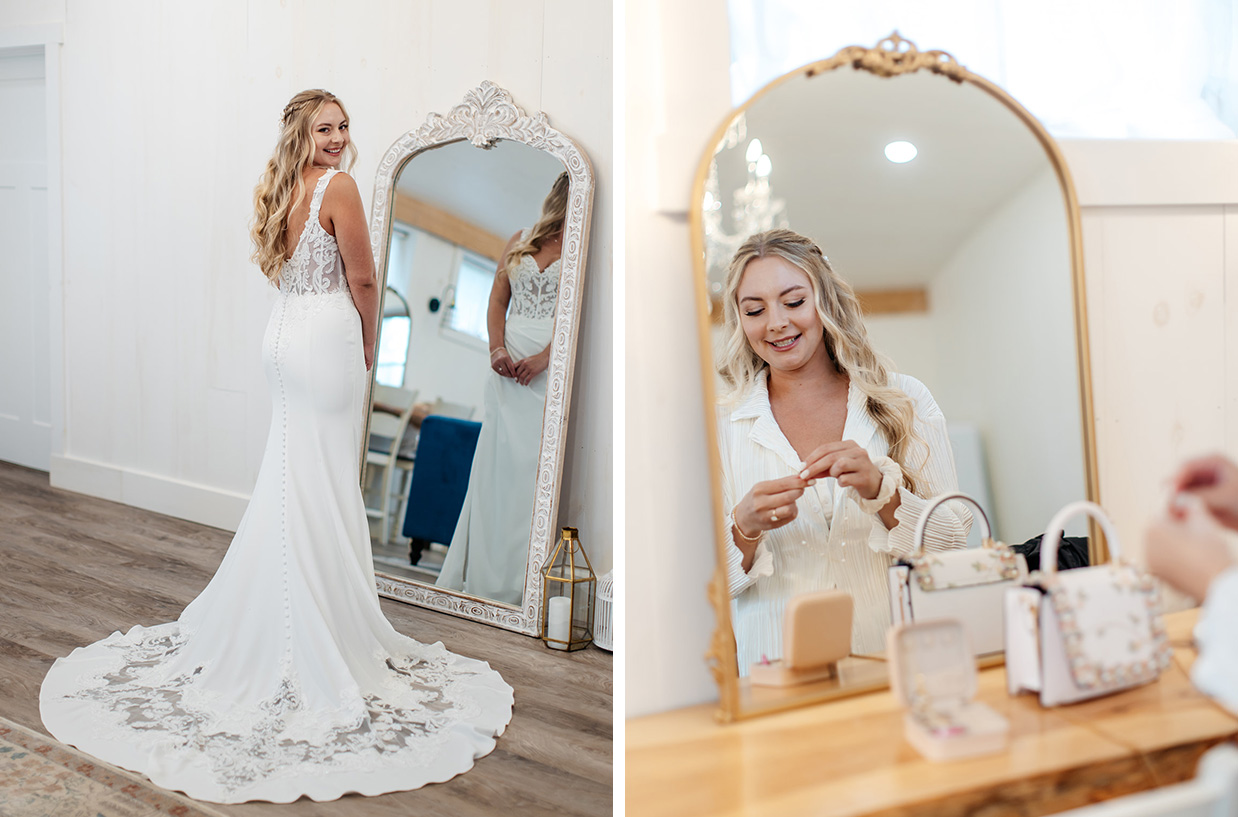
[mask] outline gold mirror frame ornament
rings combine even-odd
[[[407,164],[422,152],[464,140],[481,149],[490,149],[502,139],[522,143],[560,159],[570,179],[560,267],[560,275],[549,364],[547,390],[537,471],[531,532],[522,605],[518,607],[378,573],[376,579],[379,595],[537,637],[539,633],[543,590],[541,574],[558,531],[554,522],[557,516],[581,305],[582,283],[589,238],[594,187],[593,169],[586,153],[571,139],[551,126],[544,112],[529,117],[513,100],[509,92],[485,80],[445,116],[431,112],[422,126],[399,137],[382,157],[376,174],[370,232],[377,272],[385,280],[397,177]],[[368,380],[363,440],[368,439],[370,394],[374,385],[375,366]],[[360,453],[364,475],[365,450]]]
[[[706,594],[715,611],[717,624],[705,657],[719,689],[718,721],[729,722],[886,688],[886,681],[874,681],[763,703],[746,709],[741,705],[737,658],[728,586],[726,545],[720,458],[717,446],[716,400],[706,253],[702,208],[707,180],[717,145],[723,140],[732,121],[779,85],[798,77],[810,78],[848,66],[887,78],[924,70],[980,88],[1012,111],[1037,137],[1058,177],[1066,209],[1072,276],[1086,493],[1089,500],[1099,502],[1099,498],[1080,217],[1073,182],[1060,149],[1040,122],[999,86],[961,66],[947,51],[922,51],[895,31],[872,48],[848,45],[833,56],[801,67],[770,81],[739,107],[731,111],[713,134],[696,172],[689,211],[693,258],[696,274],[696,293],[707,443],[714,514],[714,531],[717,565]],[[1090,564],[1099,564],[1108,560],[1108,549],[1093,524],[1089,541]]]

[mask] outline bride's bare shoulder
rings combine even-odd
[[[354,178],[342,171],[333,174],[327,184],[323,197],[322,211],[325,217],[332,219],[343,211],[350,214],[355,210],[363,209],[359,190]]]

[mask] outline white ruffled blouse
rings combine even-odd
[[[841,588],[853,596],[852,653],[883,653],[890,619],[887,570],[893,560],[912,553],[914,525],[929,499],[943,492],[957,490],[957,475],[944,417],[927,388],[913,377],[894,373],[890,382],[912,397],[915,407],[915,430],[927,446],[914,446],[909,464],[919,468],[923,497],[899,487],[901,504],[895,514],[899,524],[889,531],[875,514],[863,513],[853,488],[838,489],[835,478],[820,479],[800,497],[795,521],[766,533],[747,572],[742,569],[742,554],[731,538],[730,511],[756,483],[797,474],[803,465],[772,415],[764,371],[749,394],[732,407],[719,407],[718,434],[723,475],[724,507],[729,579],[740,673],[747,676],[749,666],[765,657],[772,661],[782,656],[782,617],[788,601],[797,594]],[[948,501],[935,512],[925,533],[926,550],[964,548],[973,517],[965,505]],[[866,408],[863,392],[849,388],[847,414],[842,439],[855,441],[873,457],[888,455],[888,445]]]

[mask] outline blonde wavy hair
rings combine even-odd
[[[522,256],[535,253],[540,249],[544,240],[562,231],[564,227],[568,198],[569,178],[566,170],[556,178],[543,202],[541,214],[538,220],[530,230],[527,237],[517,241],[503,258],[503,268],[507,269],[517,262]]]
[[[906,393],[889,383],[893,367],[889,359],[875,351],[870,345],[859,302],[853,290],[833,269],[819,247],[810,239],[786,229],[776,229],[753,235],[743,243],[730,263],[726,279],[724,298],[724,341],[718,371],[730,389],[722,401],[733,404],[748,393],[767,364],[753,350],[743,329],[738,303],[738,290],[747,266],[754,259],[775,256],[780,257],[805,273],[810,283],[817,314],[822,324],[826,350],[838,370],[865,396],[867,409],[888,444],[889,456],[903,466],[905,487],[913,493],[917,492],[920,474],[908,464],[912,447],[925,445],[914,429],[914,403]]]
[[[251,257],[272,284],[278,285],[280,272],[285,260],[285,235],[290,215],[306,194],[302,171],[312,162],[315,148],[312,130],[315,120],[329,102],[338,105],[347,122],[348,114],[341,100],[323,89],[310,89],[296,94],[283,110],[279,140],[254,193],[255,214],[250,232],[254,247]],[[357,151],[350,138],[346,153],[344,170],[350,170],[356,161]]]

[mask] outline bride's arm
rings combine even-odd
[[[324,195],[321,220],[327,222],[324,227],[335,236],[344,265],[345,275],[353,301],[361,319],[366,369],[369,370],[373,362],[377,328],[379,297],[375,274],[375,268],[364,211],[359,191],[354,180],[342,171],[330,180]]]
[[[515,364],[505,346],[505,324],[506,314],[511,298],[511,284],[505,269],[507,254],[520,238],[520,232],[516,232],[503,249],[493,281],[489,299],[487,315],[487,328],[490,352],[490,366],[497,373],[505,377],[514,377]]]

